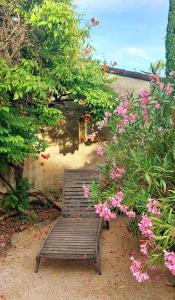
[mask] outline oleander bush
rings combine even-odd
[[[151,84],[151,90],[142,90],[136,98],[131,94],[121,95],[121,99],[116,108],[111,112],[106,112],[103,120],[98,124],[100,131],[105,125],[112,134],[112,138],[110,142],[100,144],[97,153],[105,159],[99,166],[102,175],[100,183],[93,182],[89,189],[84,186],[85,196],[90,195],[90,204],[95,205],[96,213],[106,221],[111,219],[116,218],[119,210],[130,218],[129,226],[134,235],[141,235],[141,243],[140,247],[141,255],[137,260],[131,256],[132,263],[131,270],[133,274],[139,282],[149,279],[149,269],[157,267],[167,268],[175,276],[175,166],[175,115],[174,80],[174,73],[170,73],[170,77],[162,79],[159,74],[150,74]]]

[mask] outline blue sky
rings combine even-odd
[[[83,13],[89,18],[93,17],[100,20],[100,25],[93,30],[91,34],[91,43],[96,49],[95,57],[99,58],[102,60],[106,59],[109,64],[112,61],[117,61],[117,67],[131,70],[144,71],[148,71],[151,62],[154,62],[165,57],[165,41],[169,0],[77,0],[78,10]]]

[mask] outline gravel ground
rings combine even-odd
[[[130,266],[130,256],[138,251],[138,240],[128,233],[126,225],[126,217],[118,217],[116,221],[112,223],[110,231],[104,229],[102,235],[102,267],[103,273],[101,276],[96,273],[94,266],[86,262],[70,261],[62,261],[47,259],[42,259],[39,272],[40,273],[34,274],[35,259],[35,255],[42,238],[47,234],[48,226],[41,229],[36,228],[25,231],[16,236],[12,242],[16,245],[7,252],[6,256],[0,258],[0,299],[21,300],[94,300],[98,299],[105,300],[163,300],[175,300],[175,288],[165,285],[166,278],[164,274],[152,274],[152,280],[141,284],[137,283],[132,276],[129,270]]]

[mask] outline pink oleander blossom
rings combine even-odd
[[[103,147],[99,146],[97,149],[97,154],[102,157],[104,156],[104,152],[105,152]]]
[[[126,108],[122,105],[119,106],[114,110],[114,114],[119,114],[121,116],[125,116],[127,112],[127,108]]]
[[[159,210],[160,208],[160,202],[157,200],[149,198],[148,201],[147,205],[146,206],[148,210],[149,213],[154,215],[158,217],[162,216],[161,215]]]
[[[153,232],[151,228],[152,228],[152,220],[148,217],[144,215],[142,215],[142,219],[141,220],[139,224],[138,222],[138,226],[142,234],[150,239],[154,237],[154,236]]]
[[[148,254],[147,243],[144,243],[140,245],[140,251],[145,255],[147,255]]]
[[[162,83],[160,74],[149,74],[149,77],[154,84],[158,86],[162,89],[164,86],[164,84]]]
[[[164,85],[160,80],[157,84],[161,89],[163,89]]]
[[[164,251],[164,255],[165,265],[168,270],[174,275],[175,275],[175,252],[169,252],[165,250]]]
[[[118,206],[118,202],[115,197],[111,197],[110,200],[112,206],[116,208]]]
[[[118,192],[114,197],[110,198],[110,202],[111,204],[114,208],[118,208],[119,209],[129,217],[131,218],[135,218],[136,214],[134,211],[130,210],[129,210],[128,206],[124,205],[121,204],[121,202],[124,198],[124,194],[122,192]]]
[[[142,273],[141,271],[142,265],[140,261],[136,260],[132,257],[131,256],[132,263],[130,269],[134,277],[135,277],[138,282],[142,282],[149,279],[149,275],[146,273]]]
[[[105,124],[106,126],[107,120],[107,119],[103,120],[102,120],[97,123],[98,124],[98,128],[100,131],[103,127],[104,129]]]
[[[119,128],[119,133],[123,134],[125,131],[126,130],[122,127],[123,128]]]
[[[136,122],[137,118],[135,114],[131,113],[130,113],[128,117],[128,120],[132,123]]]
[[[150,92],[146,90],[141,90],[139,94],[140,98],[139,100],[140,102],[140,106],[145,109],[147,106],[149,102],[150,98]]]
[[[129,122],[129,120],[128,116],[125,116],[123,120],[123,124],[126,126],[128,126]]]
[[[160,103],[156,103],[154,107],[157,109],[160,109],[161,107]]]
[[[168,95],[172,93],[173,89],[170,84],[169,82],[165,87],[165,94]]]
[[[126,212],[126,215],[130,218],[135,218],[136,217],[136,213],[134,211],[130,210]]]
[[[110,171],[109,175],[111,179],[116,180],[122,179],[126,172],[125,168],[123,167],[119,167],[115,168],[116,169]]]
[[[106,221],[109,221],[110,219],[114,219],[116,218],[116,214],[113,212],[111,210],[107,203],[107,202],[103,203],[102,203],[95,205],[95,208],[96,212],[99,216],[100,217]]]
[[[127,214],[128,210],[128,206],[120,204],[119,205],[118,203],[117,208],[121,209],[119,210],[121,211],[126,214]]]
[[[123,107],[128,110],[130,107],[130,102],[126,100],[123,102]]]
[[[118,192],[114,197],[110,198],[111,205],[116,208],[117,207],[118,208],[119,207],[121,202],[124,198],[124,194],[122,192]]]
[[[83,190],[84,198],[89,198],[90,190],[87,186],[83,185]]]
[[[121,191],[119,192],[115,195],[115,199],[120,202],[124,199],[124,195]]]
[[[113,114],[109,112],[105,112],[105,118],[109,119],[112,115]]]
[[[160,74],[149,74],[149,78],[152,79],[150,80],[156,83],[160,82],[161,78]]]
[[[148,90],[141,89],[139,92],[139,96],[141,96],[143,98],[149,98],[150,96],[150,91]]]
[[[115,195],[115,196],[110,199],[111,201],[111,205],[114,207],[118,207],[123,199],[124,199],[124,195],[121,191],[119,192]]]

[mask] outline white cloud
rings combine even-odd
[[[135,47],[129,47],[125,49],[126,53],[132,56],[133,56],[144,59],[149,60],[151,60],[150,56],[148,55],[144,49]]]

